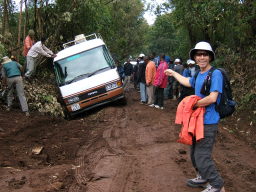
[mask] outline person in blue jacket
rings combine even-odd
[[[216,103],[219,103],[221,94],[223,89],[223,77],[221,71],[217,69],[212,72],[212,77],[211,82],[210,91],[209,95],[204,95],[202,91],[202,87],[207,76],[211,68],[212,68],[211,63],[215,58],[215,54],[210,44],[206,42],[200,42],[196,44],[195,48],[190,51],[190,59],[193,59],[200,68],[200,72],[198,73],[197,77],[188,78],[181,75],[173,70],[169,69],[165,71],[165,75],[173,76],[177,80],[183,85],[189,87],[193,87],[195,90],[195,95],[203,98],[197,102],[194,106],[194,108],[201,107],[205,107],[206,111],[204,115],[204,138],[197,143],[193,137],[193,143],[191,147],[191,160],[194,167],[197,173],[197,177],[192,179],[187,180],[187,185],[191,187],[199,187],[206,186],[206,189],[201,192],[224,192],[224,182],[218,171],[212,158],[212,152],[215,141],[215,139],[218,129],[218,125],[220,118],[220,114],[215,110]]]

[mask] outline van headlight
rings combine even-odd
[[[118,87],[119,87],[117,82],[113,83],[112,83],[105,86],[107,92],[108,91],[113,90],[114,89]]]
[[[76,103],[76,102],[80,101],[79,97],[77,96],[73,97],[71,97],[67,99],[67,103],[70,104]]]

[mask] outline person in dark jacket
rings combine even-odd
[[[130,86],[131,76],[133,72],[133,66],[130,62],[130,59],[128,59],[126,63],[124,65],[124,77],[125,75],[124,82],[124,86],[123,84],[124,90],[128,91]]]
[[[140,54],[139,56],[138,73],[138,79],[140,90],[141,104],[145,104],[147,103],[147,99],[146,84],[145,72],[146,70],[146,62],[145,64],[144,59],[145,55],[144,54]]]
[[[133,68],[133,73],[132,77],[134,86],[135,91],[136,90],[140,89],[138,87],[138,70],[139,60],[137,60],[137,62],[135,66]]]

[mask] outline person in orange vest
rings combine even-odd
[[[35,33],[34,30],[30,29],[28,32],[28,34],[25,39],[24,42],[23,51],[23,55],[25,58],[25,63],[24,68],[26,72],[27,64],[27,56],[28,52],[35,42],[34,37],[35,37]]]
[[[205,90],[204,87],[205,78],[209,78],[208,74],[211,68],[212,68],[211,63],[215,58],[215,54],[211,46],[208,42],[198,42],[195,46],[190,52],[190,59],[194,60],[199,67],[200,67],[200,71],[196,77],[187,78],[183,76],[171,69],[166,70],[165,73],[167,75],[172,76],[180,83],[185,86],[189,87],[193,87],[195,90],[195,95],[200,97],[203,99],[198,100],[193,107],[194,109],[200,107],[205,107],[204,120],[204,138],[197,142],[194,136],[193,141],[191,148],[191,157],[192,163],[197,173],[197,177],[192,179],[187,180],[187,185],[191,187],[205,187],[207,188],[201,192],[224,192],[224,182],[217,170],[215,166],[214,162],[212,158],[212,152],[215,141],[215,139],[218,129],[218,125],[220,118],[219,112],[215,110],[216,103],[220,103],[220,97],[223,90],[223,77],[221,71],[217,69],[212,72],[212,77],[211,81],[210,90]]]
[[[146,69],[145,73],[146,81],[146,89],[148,97],[148,101],[147,104],[150,105],[154,104],[154,94],[155,88],[153,84],[154,82],[156,71],[156,67],[155,62],[150,60],[148,56],[146,56],[144,57],[144,61],[146,64]]]

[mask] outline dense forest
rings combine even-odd
[[[136,57],[141,53],[148,54],[155,52],[158,54],[163,53],[170,55],[173,60],[176,57],[180,57],[185,61],[188,57],[188,52],[197,42],[202,40],[210,42],[216,52],[217,58],[214,65],[227,69],[231,77],[231,81],[234,91],[235,98],[238,103],[238,111],[249,111],[248,116],[251,120],[255,120],[256,110],[256,92],[255,75],[256,69],[255,65],[256,53],[256,1],[252,0],[216,0],[212,1],[192,0],[168,0],[159,6],[155,1],[135,0],[28,0],[21,0],[18,5],[12,0],[1,0],[0,11],[1,16],[0,25],[1,32],[0,37],[0,56],[9,55],[15,55],[22,65],[23,60],[22,53],[23,40],[30,28],[35,31],[37,40],[42,36],[47,36],[47,46],[56,52],[62,48],[62,44],[73,39],[76,34],[83,34],[100,33],[103,38],[106,42],[111,52],[117,60],[123,61],[130,56]],[[157,17],[154,25],[149,25],[143,17],[144,11],[152,11]],[[40,70],[44,77],[52,75]],[[47,94],[44,99],[49,100]]]

